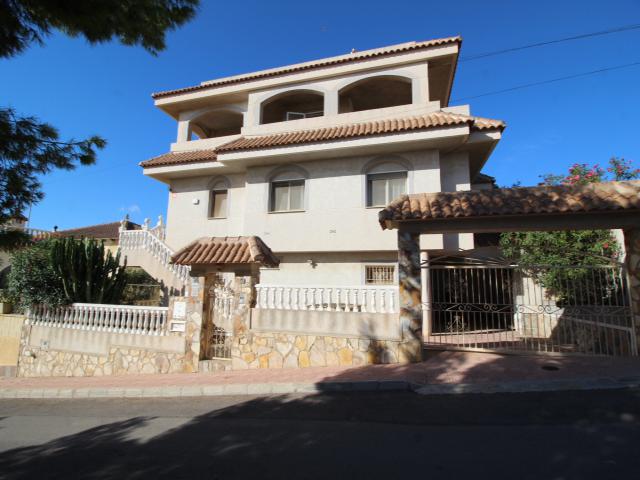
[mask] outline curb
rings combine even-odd
[[[129,388],[93,388],[57,389],[53,388],[39,389],[10,389],[0,390],[0,399],[36,399],[121,398],[182,397],[230,396],[235,395],[262,395],[306,393],[364,392],[385,391],[412,391],[419,386],[405,381],[360,381],[356,382],[289,383],[230,384],[195,386],[177,386]]]
[[[406,381],[368,381],[305,383],[268,383],[180,386],[113,388],[86,388],[0,389],[0,399],[66,399],[109,398],[198,397],[252,395],[275,395],[303,393],[311,394],[347,392],[377,392],[410,391],[422,395],[482,394],[597,390],[636,388],[640,387],[640,377],[612,378],[611,377],[574,380],[556,380],[535,382],[525,381],[500,383],[450,384],[429,385],[417,384]]]
[[[623,389],[640,387],[640,377],[618,378],[605,378],[597,378],[574,380],[555,380],[534,382],[524,381],[501,383],[452,384],[430,385],[422,385],[412,390],[416,393],[422,395],[480,394],[542,392],[600,390]]]

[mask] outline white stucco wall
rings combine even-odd
[[[269,284],[318,285],[332,285],[355,286],[365,284],[365,265],[397,265],[397,253],[393,251],[382,252],[324,253],[312,252],[280,255],[281,263],[278,268],[264,268],[260,270],[260,283]]]
[[[202,177],[174,180],[171,185],[168,211],[167,242],[174,249],[180,248],[196,238],[203,236],[258,235],[276,252],[337,252],[360,251],[396,251],[396,232],[382,231],[377,221],[378,207],[366,208],[366,172],[380,162],[392,161],[408,169],[407,187],[409,192],[441,191],[441,178],[439,154],[437,150],[427,150],[396,155],[347,157],[304,162],[293,167],[307,177],[305,188],[305,212],[268,213],[269,181],[276,172],[287,172],[287,167],[261,166],[248,168],[246,174],[226,175],[230,185],[228,196],[229,212],[227,219],[207,219],[207,211],[209,199],[208,187],[216,177]]]

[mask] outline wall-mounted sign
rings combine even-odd
[[[173,307],[173,318],[178,319],[185,318],[186,316],[186,302],[182,301],[175,301]]]
[[[191,284],[191,295],[192,297],[196,297],[199,295],[200,287],[200,282],[196,279],[194,279]]]
[[[170,331],[173,332],[185,332],[186,330],[186,323],[187,322],[183,321],[174,322],[176,321],[170,323]]]

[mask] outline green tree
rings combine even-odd
[[[590,282],[586,280],[594,273],[587,268],[596,265],[608,265],[619,257],[621,249],[610,230],[573,230],[553,232],[506,232],[501,234],[500,247],[507,258],[523,266],[549,290],[565,302],[572,301],[566,296],[576,288],[567,288],[567,285],[579,285],[584,295],[602,297],[604,293],[597,289],[598,282]],[[621,158],[612,157],[606,170],[598,165],[573,164],[566,175],[547,174],[542,176],[544,185],[583,185],[610,180],[631,180],[640,177],[640,170],[633,168],[632,163]]]
[[[115,38],[125,45],[140,45],[155,56],[165,48],[165,33],[193,19],[200,0],[61,0],[0,0],[0,58],[9,58],[23,52],[33,43],[41,44],[55,29],[73,37],[81,36],[92,44],[108,41]],[[72,169],[79,165],[90,165],[96,162],[96,151],[104,148],[107,142],[97,135],[81,140],[61,140],[57,131],[53,126],[34,117],[18,115],[12,108],[0,107],[0,225],[25,210],[28,205],[39,202],[43,197],[42,187],[38,180],[38,175],[45,174],[55,169]],[[0,244],[9,247],[24,239],[15,240],[0,231]]]
[[[43,44],[45,38],[49,36],[54,29],[73,37],[82,36],[92,44],[109,41],[116,37],[124,45],[140,45],[154,55],[165,49],[165,33],[192,19],[199,4],[199,0],[46,0],[0,0],[0,57],[11,57],[21,53],[33,43]]]
[[[63,305],[66,301],[60,276],[54,271],[51,260],[51,240],[37,242],[13,254],[11,269],[8,276],[7,290],[13,304],[20,310],[24,311],[33,305],[42,304],[52,306]]]

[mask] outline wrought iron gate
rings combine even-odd
[[[207,298],[205,342],[204,359],[223,358],[230,358],[231,354],[232,324],[232,317],[234,305],[234,296],[233,291],[229,286],[224,283],[215,283],[207,289]]]
[[[423,305],[427,313],[427,322],[431,328],[425,339],[426,345],[462,349],[501,351],[572,353],[622,356],[638,354],[626,276],[623,266],[619,264],[591,266],[517,266],[495,261],[479,261],[467,258],[433,262],[423,265],[428,274],[429,301]]]

